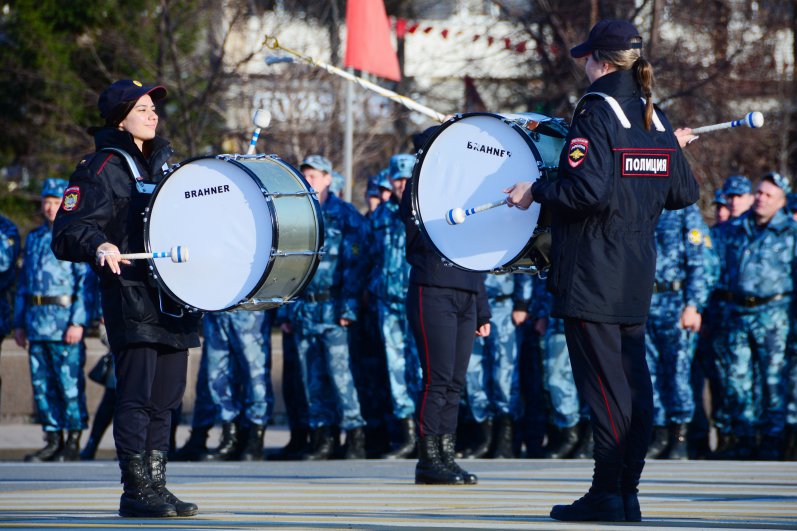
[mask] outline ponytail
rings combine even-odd
[[[634,63],[633,68],[634,74],[645,98],[645,110],[644,119],[646,130],[651,130],[652,119],[654,110],[652,99],[652,89],[654,82],[654,76],[652,66],[648,61],[640,56]]]

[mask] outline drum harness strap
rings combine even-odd
[[[137,191],[142,194],[150,195],[154,192],[156,185],[152,183],[145,183],[143,178],[133,158],[125,151],[117,148],[110,147],[106,147],[99,150],[105,152],[111,152],[118,155],[127,163],[131,176],[134,181]],[[160,310],[166,315],[177,318],[181,318],[185,315],[181,307],[179,314],[171,313],[164,308],[162,293],[160,286],[157,286]],[[168,164],[165,162],[161,169],[165,172],[169,169]]]
[[[604,93],[598,92],[588,92],[578,102],[574,116],[578,113],[585,101],[591,97],[599,97],[603,99],[608,103],[622,125],[626,129],[631,128],[631,124],[616,99]],[[665,130],[664,126],[655,110],[652,115],[652,120],[657,131],[664,132]],[[646,100],[642,99],[643,103]]]

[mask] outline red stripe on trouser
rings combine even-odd
[[[423,289],[419,285],[419,315],[424,351],[426,366],[426,380],[424,384],[418,425],[420,438],[424,436],[423,427],[423,420],[425,407],[428,395],[431,377],[431,372],[428,343],[423,316]]]
[[[596,374],[601,391],[609,418],[612,430],[614,434],[615,439],[619,447],[620,445],[620,441],[613,418],[609,405],[604,386],[601,378],[599,374]]]

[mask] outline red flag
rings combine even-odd
[[[397,55],[392,45],[390,33],[390,23],[386,13],[383,0],[348,0],[346,13],[347,33],[346,51],[344,65],[359,70],[365,71],[380,77],[397,81],[401,79]]]

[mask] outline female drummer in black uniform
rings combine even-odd
[[[645,325],[651,300],[656,258],[654,231],[662,209],[682,209],[698,200],[699,190],[667,118],[651,102],[653,74],[650,64],[641,57],[642,40],[633,24],[622,20],[602,20],[593,27],[586,41],[570,51],[574,58],[586,57],[585,71],[592,85],[577,107],[560,161],[558,181],[519,183],[507,190],[509,204],[525,209],[535,200],[554,212],[552,264],[547,286],[554,295],[553,316],[564,318],[566,337],[577,388],[592,410],[595,468],[590,492],[570,505],[556,505],[550,515],[557,520],[598,521],[641,521],[637,489],[652,429],[652,385],[645,357]]]
[[[444,265],[440,257],[418,227],[412,215],[411,197],[413,185],[411,181],[402,197],[400,212],[406,226],[406,257],[411,266],[407,302],[408,319],[418,349],[423,377],[423,385],[418,407],[419,460],[416,466],[415,479],[417,484],[476,484],[478,480],[476,476],[461,469],[455,461],[455,438],[461,390],[464,384],[469,360],[476,336],[488,336],[490,332],[490,312],[485,291],[483,274],[468,272]],[[422,147],[433,132],[431,128],[413,138],[417,150]]]
[[[199,346],[198,327],[199,317],[187,313],[181,317],[178,309],[150,283],[146,261],[132,262],[120,259],[120,252],[144,252],[143,216],[153,184],[162,178],[161,168],[172,153],[169,143],[155,133],[159,121],[154,104],[167,94],[162,86],[143,86],[139,81],[121,80],[112,84],[100,95],[98,106],[105,123],[103,127],[89,129],[94,135],[97,151],[82,160],[71,177],[62,206],[54,223],[52,248],[58,259],[91,263],[101,280],[102,305],[107,332],[116,367],[117,395],[113,432],[124,486],[119,512],[121,516],[138,517],[191,516],[197,513],[197,506],[177,499],[166,487],[165,466],[169,442],[172,411],[180,406],[186,383],[187,349]]]

